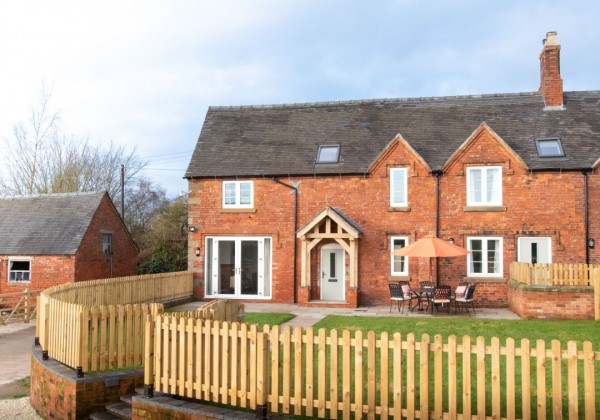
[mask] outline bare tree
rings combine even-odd
[[[63,134],[58,127],[59,115],[51,111],[49,105],[50,95],[42,88],[39,106],[31,110],[31,115],[26,124],[15,125],[14,138],[7,141],[6,168],[6,178],[0,182],[0,194],[9,195],[19,195],[70,192],[107,191],[116,203],[120,203],[120,168],[122,164],[126,167],[126,184],[134,181],[146,164],[136,155],[135,150],[127,151],[123,146],[116,146],[112,142],[98,146],[90,144],[89,139],[81,139]]]
[[[7,143],[6,170],[8,179],[0,184],[1,191],[5,194],[31,194],[37,191],[40,174],[40,168],[44,166],[45,154],[50,144],[56,142],[58,127],[59,115],[49,110],[49,102],[50,96],[43,85],[38,107],[32,110],[27,124],[21,123],[14,126],[14,140]]]

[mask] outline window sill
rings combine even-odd
[[[463,278],[463,282],[464,281],[468,283],[507,283],[507,279],[502,277],[471,277],[467,276]]]
[[[407,206],[389,207],[387,211],[390,212],[409,212],[411,211],[411,207],[409,205]]]
[[[467,206],[462,210],[465,212],[502,212],[506,211],[506,207],[504,206]]]
[[[27,281],[12,281],[8,280],[7,283],[7,284],[15,286],[24,286],[29,285],[31,284],[31,280]]]
[[[410,281],[410,276],[406,275],[390,275],[388,279],[389,282],[408,281]]]
[[[222,213],[256,213],[256,208],[224,208],[220,209],[221,214]]]

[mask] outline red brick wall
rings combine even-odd
[[[39,290],[69,282],[94,279],[135,275],[137,271],[138,252],[133,242],[121,222],[119,217],[107,196],[105,196],[91,222],[79,248],[75,255],[46,255],[24,256],[31,259],[31,282],[8,282],[8,262],[9,256],[0,256],[0,293],[7,293],[23,291],[27,288],[31,290]],[[112,260],[112,273],[110,259],[102,253],[102,231],[112,232],[113,255]]]
[[[540,87],[540,91],[544,98],[546,105],[551,106],[561,106],[563,103],[563,82],[560,75],[560,45],[545,45],[540,55],[540,76],[541,80]]]
[[[454,238],[458,245],[465,246],[467,236],[499,236],[503,238],[503,276],[493,280],[483,279],[477,291],[479,305],[504,307],[507,303],[506,286],[510,263],[517,258],[518,236],[548,236],[552,238],[553,262],[581,262],[585,259],[583,175],[579,172],[543,173],[528,171],[520,160],[486,126],[482,126],[464,146],[440,179],[440,238]],[[338,207],[362,227],[364,233],[358,242],[359,257],[358,266],[360,305],[387,304],[389,300],[388,281],[401,279],[390,276],[390,236],[408,236],[410,242],[435,233],[436,200],[435,193],[436,179],[415,155],[399,141],[366,176],[295,177],[281,180],[288,183],[301,181],[298,210],[298,230],[306,224],[326,206]],[[194,271],[198,293],[202,293],[201,285],[204,279],[204,240],[206,236],[237,235],[269,236],[273,238],[273,302],[292,302],[293,295],[294,196],[284,187],[267,178],[254,179],[254,194],[255,212],[226,213],[221,210],[222,180],[191,180],[189,184],[191,192],[189,222],[199,230],[190,236],[190,266]],[[502,211],[467,211],[466,206],[466,167],[472,165],[502,165],[503,203]],[[409,208],[404,211],[389,211],[389,169],[393,167],[408,167],[408,194]],[[440,283],[455,285],[458,281],[480,282],[475,278],[466,278],[467,266],[466,257],[439,259]],[[428,259],[410,258],[409,274],[413,284],[430,276]],[[302,292],[302,296],[315,298],[315,290]],[[197,245],[201,248],[201,257],[196,257],[193,253]],[[432,260],[432,277],[435,278],[436,261]],[[300,275],[299,268],[296,274],[299,287]]]
[[[527,319],[569,319],[594,320],[594,296],[592,287],[571,287],[549,288],[545,290],[541,287],[529,287],[511,281],[508,286],[508,303],[511,310],[522,318]]]
[[[41,349],[37,346],[33,351],[31,370],[30,402],[33,407],[41,417],[46,418],[66,419],[85,418],[88,414],[98,411],[103,411],[105,403],[112,403],[120,401],[120,397],[133,394],[136,387],[143,385],[143,371],[131,371],[103,374],[77,379],[76,372],[53,360],[41,361]],[[118,378],[118,386],[106,387],[107,378]]]
[[[588,175],[588,198],[589,204],[588,208],[589,214],[589,237],[595,239],[596,245],[593,249],[589,249],[590,264],[600,264],[600,172],[597,167],[595,170]]]
[[[137,271],[138,253],[136,248],[109,199],[105,196],[94,216],[77,252],[76,259],[75,277],[76,281],[135,275]],[[113,256],[103,254],[102,232],[112,233],[112,242]]]
[[[529,172],[511,152],[500,145],[489,131],[483,129],[448,169],[440,181],[441,196],[440,203],[441,222],[440,237],[445,238],[453,237],[458,245],[466,247],[468,236],[498,236],[503,238],[503,278],[508,279],[510,262],[518,260],[518,237],[523,236],[546,236],[552,239],[552,261],[558,263],[585,262],[584,191],[584,179],[581,172]],[[479,164],[502,166],[503,178],[503,209],[496,211],[465,211],[466,203],[466,167]],[[440,277],[458,277],[467,271],[466,259],[459,258],[451,260],[447,258]]]
[[[8,282],[8,256],[4,256],[0,257],[0,293],[5,293],[20,292],[26,289],[35,290],[40,290],[60,284],[73,281],[75,269],[75,260],[74,256],[66,255],[51,256],[42,255],[38,256],[26,256],[31,259],[31,282]]]

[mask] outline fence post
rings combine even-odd
[[[36,332],[34,340],[34,346],[39,346],[40,344],[39,338],[40,336],[40,322],[41,310],[40,306],[41,294],[39,294],[36,298],[36,308],[38,308],[36,315]]]
[[[269,345],[268,347],[267,334],[261,332],[257,334],[257,356],[256,361],[257,365],[256,392],[256,414],[255,419],[267,419],[267,406],[268,384]]]
[[[30,292],[28,288],[26,288],[25,290],[25,294],[24,313],[24,323],[29,323],[30,319],[30,305],[29,301],[31,293]]]
[[[145,323],[144,334],[145,347],[144,354],[144,393],[147,398],[152,398],[154,393],[153,379],[154,375],[154,315],[147,315]]]
[[[596,321],[600,321],[600,269],[595,269],[593,270],[594,290],[594,299],[595,315],[595,319]]]
[[[48,360],[49,358],[48,352],[49,342],[49,335],[48,331],[49,327],[49,312],[50,304],[45,302],[44,307],[44,318],[39,321],[44,323],[44,334],[42,340],[42,360]]]
[[[76,370],[77,374],[76,373],[77,378],[84,378],[84,373],[83,369],[84,365],[84,361],[82,356],[83,353],[82,349],[85,344],[83,339],[84,335],[82,330],[88,326],[84,325],[85,318],[84,320],[83,305],[77,305],[78,310],[79,308],[78,323],[79,325],[78,338],[75,351],[76,351],[75,359],[77,362]]]

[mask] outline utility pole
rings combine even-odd
[[[123,222],[124,220],[124,182],[124,177],[125,171],[124,164],[121,164],[121,179],[120,177],[121,183],[121,215]]]

